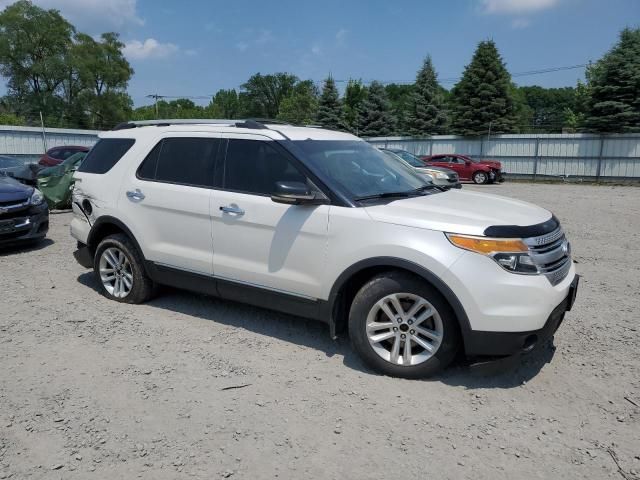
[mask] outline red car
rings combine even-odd
[[[55,166],[61,163],[72,155],[79,152],[88,152],[90,148],[83,146],[57,146],[49,149],[40,159],[38,163],[41,165],[46,167]]]
[[[470,180],[477,184],[492,183],[496,181],[500,182],[504,181],[503,173],[501,169],[501,163],[493,160],[477,160],[465,155],[455,154],[436,154],[438,155],[424,156],[420,157],[426,164],[436,166],[448,168],[457,172],[461,180]]]

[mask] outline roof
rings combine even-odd
[[[190,120],[179,119],[175,120],[165,120],[134,122],[130,122],[120,125],[111,131],[100,133],[100,138],[136,138],[153,134],[170,132],[181,133],[197,132],[226,133],[243,133],[263,136],[269,139],[276,140],[359,140],[356,136],[348,133],[314,127],[304,127],[278,123],[273,123],[269,121],[237,120],[202,120],[196,119]]]

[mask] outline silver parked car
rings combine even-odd
[[[420,173],[426,175],[432,183],[438,186],[446,188],[462,188],[458,174],[453,170],[441,167],[429,166],[425,165],[420,159],[406,150],[391,148],[380,148],[381,151],[407,164]]]

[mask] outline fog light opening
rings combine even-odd
[[[527,336],[523,344],[523,352],[527,353],[534,349],[536,345],[538,340],[538,336],[534,334]]]

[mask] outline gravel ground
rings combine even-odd
[[[572,242],[578,270],[583,277],[577,303],[553,341],[525,358],[477,368],[461,360],[442,375],[428,381],[410,381],[379,376],[369,371],[352,353],[347,340],[331,341],[325,325],[172,289],[146,305],[130,306],[108,301],[97,293],[95,279],[72,260],[74,244],[68,233],[70,213],[52,214],[49,240],[30,250],[12,250],[0,254],[0,479],[181,478],[386,478],[390,477],[495,479],[506,478],[640,478],[640,362],[638,354],[640,294],[640,187],[509,184],[465,188],[503,194],[538,203],[556,212]]]

